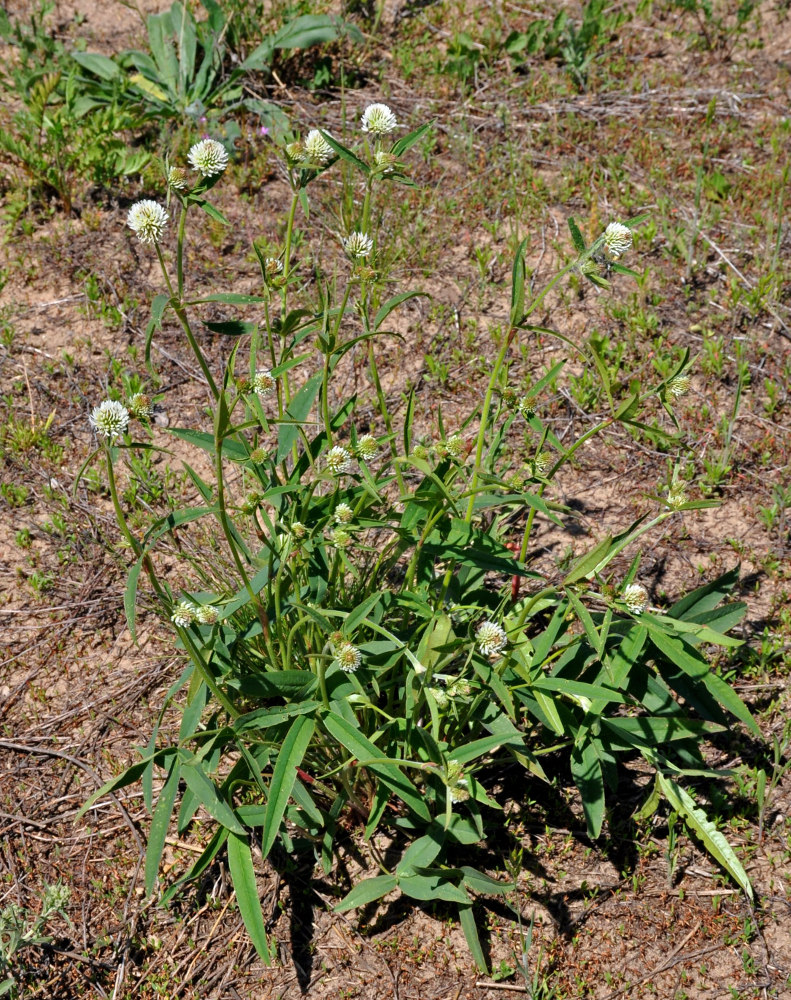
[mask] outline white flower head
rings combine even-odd
[[[621,598],[624,602],[631,613],[636,615],[642,613],[648,605],[648,594],[645,588],[638,584],[629,584],[623,590],[621,594]]]
[[[353,510],[346,502],[340,502],[335,509],[334,514],[335,521],[339,524],[347,524],[353,519]]]
[[[617,222],[613,222],[608,225],[604,234],[604,244],[614,259],[618,259],[631,248],[633,240],[632,231],[626,226]]]
[[[136,234],[140,242],[157,244],[161,242],[168,220],[167,210],[154,201],[147,199],[132,204],[127,216],[127,224]]]
[[[182,167],[172,166],[168,169],[167,182],[168,186],[177,190],[184,190],[187,186],[187,173]]]
[[[129,412],[125,406],[118,401],[106,400],[94,408],[89,418],[89,422],[98,435],[112,441],[126,431],[129,421]]]
[[[378,452],[378,444],[375,437],[370,434],[366,434],[358,439],[356,449],[356,455],[364,461],[369,462],[375,458]]]
[[[363,114],[361,120],[361,128],[363,132],[379,135],[388,134],[399,126],[395,114],[387,105],[380,103],[368,105]]]
[[[269,369],[257,369],[252,382],[252,387],[254,392],[260,396],[265,396],[271,393],[276,387],[276,380],[272,375]]]
[[[445,441],[445,448],[448,455],[453,459],[457,461],[461,459],[465,449],[465,444],[463,439],[459,434],[455,434]]]
[[[171,616],[171,621],[179,627],[187,628],[195,619],[196,615],[196,608],[189,601],[180,601],[174,607]]]
[[[364,233],[357,231],[353,231],[344,241],[344,248],[346,252],[350,257],[360,259],[368,257],[371,253],[373,248],[373,241],[371,237]]]
[[[501,654],[507,643],[507,635],[500,625],[491,621],[484,621],[478,628],[476,632],[476,636],[479,649],[484,656],[489,657]]]
[[[336,649],[335,660],[340,669],[347,673],[355,673],[361,664],[362,656],[360,650],[350,643],[343,643]]]
[[[691,383],[690,376],[681,374],[671,379],[667,384],[667,393],[672,397],[677,398],[686,394],[689,390]]]
[[[332,148],[319,130],[313,129],[308,132],[303,144],[303,159],[307,162],[313,165],[322,166],[327,163],[334,153]]]
[[[209,604],[200,606],[195,610],[195,619],[201,624],[208,625],[212,625],[216,623],[219,616],[218,609],[214,606]]]
[[[533,460],[533,466],[536,474],[543,477],[551,465],[552,455],[548,452],[542,452]]]
[[[218,141],[211,139],[203,139],[191,147],[187,156],[189,164],[204,177],[210,177],[220,174],[226,169],[228,162],[228,154],[224,146]]]
[[[325,466],[330,473],[335,476],[339,476],[350,471],[352,466],[352,457],[348,450],[341,446],[335,446],[327,452],[325,459]]]
[[[298,540],[304,538],[307,532],[306,526],[301,521],[293,521],[290,529],[293,537]]]

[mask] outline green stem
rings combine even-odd
[[[191,348],[197,360],[215,401],[219,398],[219,392],[207,363],[191,329],[181,298],[176,296],[164,260],[160,246],[156,243],[156,250],[161,268],[171,299],[171,303],[175,313],[186,335]]]

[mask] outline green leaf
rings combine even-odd
[[[443,870],[435,870],[427,869],[421,874],[406,875],[398,878],[398,885],[402,892],[412,898],[423,901],[431,901],[437,899],[441,899],[467,906],[471,901],[465,890],[451,882]]]
[[[520,323],[524,315],[525,282],[526,276],[524,253],[528,238],[525,238],[518,246],[515,256],[512,271],[511,309],[510,314],[510,323],[512,327]]]
[[[71,54],[72,58],[81,66],[102,79],[110,81],[123,78],[123,73],[118,64],[106,56],[96,53],[92,53],[73,51]]]
[[[613,537],[608,535],[592,549],[585,553],[573,564],[571,569],[563,581],[564,586],[578,581],[589,575],[603,558],[608,554],[613,544]]]
[[[474,868],[467,866],[462,866],[461,870],[464,874],[463,882],[470,889],[481,894],[505,894],[515,889],[515,884],[510,882],[503,882],[496,880]]]
[[[597,629],[589,612],[577,595],[572,589],[566,589],[566,594],[577,616],[583,627],[586,636],[590,644],[597,654],[600,660],[603,654],[604,644],[602,635]]]
[[[356,884],[352,889],[334,908],[334,912],[344,912],[348,910],[361,907],[381,898],[396,888],[399,883],[395,875],[381,875],[373,878],[364,879]]]
[[[145,860],[145,890],[146,896],[150,896],[155,886],[161,858],[179,784],[180,770],[180,761],[177,754],[171,763],[167,779],[161,791],[153,816],[149,834]]]
[[[567,220],[573,244],[578,253],[584,253],[586,250],[586,246],[585,241],[573,217],[569,216]]]
[[[605,702],[616,702],[623,703],[627,700],[623,693],[605,686],[601,685],[578,681],[560,676],[541,676],[532,681],[532,690],[537,691],[557,692],[576,699],[580,698]]]
[[[255,948],[265,965],[270,966],[272,961],[267,939],[266,930],[260,903],[250,848],[246,837],[230,832],[227,846],[229,868],[240,912],[246,929]]]
[[[320,130],[321,134],[328,143],[341,159],[345,160],[353,165],[362,172],[364,176],[368,176],[370,169],[366,163],[360,159],[350,150],[335,139],[327,132]]]
[[[220,795],[215,785],[205,772],[198,760],[192,760],[184,763],[181,768],[181,775],[190,789],[209,814],[213,818],[228,830],[241,836],[245,836],[245,830],[226,801]]]
[[[487,964],[481,944],[475,919],[472,906],[459,906],[459,920],[472,956],[480,972],[485,973],[488,971]]]
[[[419,128],[397,140],[394,144],[391,151],[396,157],[400,156],[419,141],[422,136],[435,124],[433,120],[420,126]]]
[[[693,797],[673,780],[658,772],[657,777],[663,793],[672,807],[684,819],[686,823],[698,836],[710,854],[734,879],[752,902],[753,898],[752,886],[744,869],[726,839],[697,805]]]
[[[581,795],[589,836],[595,839],[600,835],[604,816],[604,784],[601,763],[593,740],[587,740],[582,746],[574,745],[571,757],[571,771]]]
[[[124,593],[124,604],[125,614],[129,630],[133,641],[136,641],[136,629],[135,625],[136,613],[136,596],[139,578],[142,567],[142,556],[130,568],[127,578],[127,584]]]
[[[393,759],[389,764],[376,763],[368,765],[368,769],[374,773],[415,812],[426,821],[430,821],[430,814],[424,799],[407,776],[399,770],[398,761]],[[372,743],[363,736],[361,732],[336,713],[330,712],[324,717],[324,725],[328,732],[333,736],[359,760],[380,758],[385,755]]]
[[[391,314],[396,307],[406,300],[420,296],[429,297],[428,293],[417,291],[408,291],[394,296],[381,306],[377,312],[372,325],[372,330],[377,331],[386,318]]]
[[[287,457],[298,435],[300,426],[306,421],[323,380],[323,372],[318,372],[306,381],[293,398],[286,411],[285,416],[278,429],[278,445],[276,461],[279,464]]]
[[[231,223],[223,213],[207,200],[200,198],[193,198],[194,203],[200,208],[212,219],[229,227]]]
[[[267,857],[276,839],[285,810],[297,775],[296,769],[301,764],[314,731],[315,719],[300,715],[292,724],[281,746],[271,781],[265,821],[262,833],[262,857]]]
[[[236,337],[240,336],[251,335],[255,332],[258,327],[258,323],[238,320],[212,322],[205,321],[204,325],[213,332],[223,335]]]
[[[602,739],[608,732],[612,738],[606,741],[608,745],[623,749],[631,747],[660,747],[666,743],[691,737],[699,740],[708,734],[723,731],[725,727],[717,723],[680,716],[645,716],[636,718],[601,718]]]
[[[453,749],[449,756],[460,764],[466,764],[502,746],[522,748],[525,744],[519,732],[510,732],[497,733],[474,741],[470,743]]]
[[[686,595],[672,606],[667,612],[669,616],[676,619],[680,618],[688,620],[701,613],[712,610],[726,597],[730,594],[738,582],[740,569],[738,565],[731,570],[712,581]]]
[[[407,848],[396,869],[396,874],[400,877],[413,873],[414,869],[428,866],[434,861],[442,848],[445,835],[444,830],[437,824],[432,824],[434,836],[426,835],[417,839]]]
[[[120,775],[108,781],[99,789],[93,793],[81,807],[75,817],[75,821],[80,819],[91,807],[97,800],[110,793],[134,783],[140,779],[146,769],[152,762],[159,763],[166,757],[175,752],[173,749],[158,751],[154,754],[144,758],[129,767]]]
[[[744,723],[755,736],[761,739],[761,731],[747,707],[732,688],[724,681],[711,671],[708,663],[694,647],[690,647],[683,641],[657,631],[651,631],[650,638],[652,644],[674,664],[695,680],[702,681],[711,695],[729,712]]]

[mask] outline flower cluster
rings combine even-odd
[[[304,141],[302,148],[302,158],[308,165],[319,167],[323,166],[334,156],[334,151],[330,145],[319,130],[314,129],[309,131]]]
[[[677,398],[686,394],[689,390],[691,383],[690,376],[682,374],[671,379],[667,384],[667,394],[673,397]]]
[[[152,415],[152,406],[150,398],[147,394],[141,393],[134,393],[128,401],[128,411],[131,417],[141,420],[148,420]]]
[[[347,503],[341,502],[336,506],[334,513],[334,519],[339,524],[347,524],[353,519],[353,510]]]
[[[347,673],[354,673],[360,667],[362,660],[362,656],[360,650],[349,642],[342,642],[335,648],[335,662],[341,670]]]
[[[380,103],[375,103],[366,107],[361,119],[361,128],[363,132],[370,133],[381,136],[390,133],[399,126],[395,114],[387,105]]]
[[[269,369],[257,369],[252,382],[252,388],[255,393],[260,396],[265,396],[271,393],[276,387],[276,380],[272,375]]]
[[[621,597],[630,613],[637,615],[642,613],[648,605],[648,594],[645,588],[638,584],[629,584],[622,590]]]
[[[491,621],[484,621],[478,628],[476,632],[476,637],[479,650],[484,656],[489,657],[500,655],[507,644],[507,636],[503,628],[498,624]]]
[[[183,168],[175,166],[171,166],[168,171],[167,180],[168,187],[178,190],[182,190],[186,188],[187,184],[187,173]]]
[[[127,429],[130,417],[130,413],[124,405],[117,401],[111,400],[106,400],[94,408],[89,418],[89,422],[99,436],[105,437],[111,442],[124,433]]]
[[[356,447],[356,456],[364,461],[369,462],[375,458],[378,452],[378,444],[375,437],[370,434],[366,434],[358,439]]]
[[[191,166],[204,177],[210,177],[220,174],[226,169],[228,162],[228,154],[224,146],[218,141],[211,139],[203,139],[190,148],[187,159]]]
[[[367,257],[371,254],[373,247],[373,241],[371,237],[364,233],[357,231],[353,231],[344,241],[344,249],[349,256],[356,259],[362,259]]]
[[[631,248],[633,240],[632,231],[626,226],[617,222],[612,222],[606,228],[604,234],[604,245],[616,261],[618,259]]]
[[[170,620],[178,627],[186,628],[196,620],[196,609],[194,605],[187,601],[183,600],[174,605]]]
[[[333,446],[327,453],[325,459],[325,464],[326,468],[332,475],[337,476],[350,472],[352,465],[352,457],[349,451],[345,448],[341,446]]]
[[[127,224],[137,236],[141,243],[159,244],[163,238],[168,219],[167,211],[156,202],[146,199],[132,205],[127,216]]]

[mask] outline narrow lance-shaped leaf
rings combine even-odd
[[[297,767],[301,764],[313,733],[316,719],[300,715],[292,724],[282,744],[273,773],[262,834],[262,853],[264,857],[268,855],[275,841],[297,774]]]
[[[262,960],[267,966],[271,965],[271,957],[257,887],[250,848],[247,838],[230,832],[228,840],[228,863],[240,913],[250,938]]]

